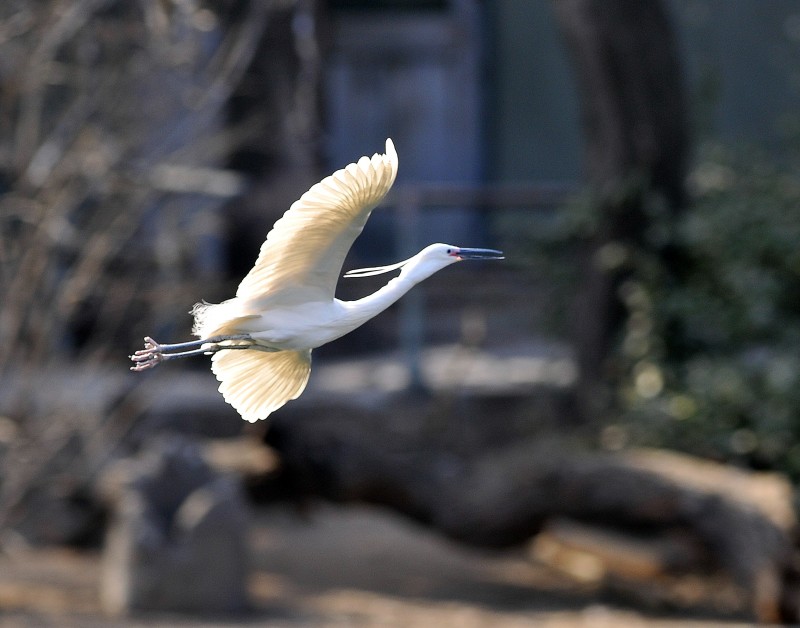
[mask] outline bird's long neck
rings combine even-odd
[[[358,319],[357,326],[367,321],[383,311],[396,302],[414,286],[436,272],[440,268],[426,267],[418,263],[418,260],[412,258],[407,265],[403,267],[399,275],[391,280],[381,288],[370,295],[354,301],[346,302],[347,307],[354,319]]]
[[[360,299],[346,303],[349,312],[353,318],[353,322],[359,325],[382,312],[393,304],[409,291],[417,282],[413,282],[401,275],[392,279],[385,285],[374,293]]]

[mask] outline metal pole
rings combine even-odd
[[[421,365],[421,355],[424,338],[425,300],[422,286],[418,285],[413,289],[400,301],[399,322],[400,344],[403,352],[410,378],[409,387],[419,389],[425,388]],[[399,223],[398,236],[398,248],[402,255],[407,257],[416,253],[419,245],[418,241],[420,206],[420,197],[410,190],[400,195],[398,206]]]

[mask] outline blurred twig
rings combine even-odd
[[[115,0],[51,0],[35,3],[11,0],[0,8],[0,307],[0,410],[17,424],[16,438],[0,447],[0,528],[32,490],[46,489],[54,468],[66,454],[71,474],[87,479],[118,446],[137,416],[136,383],[109,408],[87,403],[77,410],[39,393],[46,377],[70,377],[76,368],[90,373],[111,358],[122,372],[124,358],[140,335],[158,330],[179,301],[185,309],[209,281],[208,264],[197,251],[207,240],[220,237],[214,215],[224,202],[243,191],[242,178],[223,169],[227,158],[263,121],[251,116],[231,128],[226,123],[226,108],[257,51],[272,11],[294,11],[294,2],[168,0],[158,3]]]

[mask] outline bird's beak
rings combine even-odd
[[[459,259],[466,260],[481,260],[496,259],[494,260],[504,259],[504,254],[500,251],[491,249],[475,248],[459,248],[455,254]]]

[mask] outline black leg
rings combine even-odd
[[[149,337],[145,337],[145,348],[137,351],[129,357],[136,364],[130,369],[137,372],[153,368],[164,361],[197,355],[210,354],[223,349],[246,349],[259,347],[248,334],[237,334],[235,335],[225,335],[181,343],[167,344],[161,344]],[[223,345],[218,344],[225,341],[247,341],[242,344]],[[185,352],[181,349],[190,349]]]

